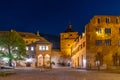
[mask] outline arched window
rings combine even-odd
[[[112,56],[113,58],[113,65],[118,66],[119,65],[120,67],[120,55],[119,57],[118,53],[116,53]]]
[[[95,57],[96,57],[96,65],[99,66],[103,65],[103,55],[99,52],[98,52]]]

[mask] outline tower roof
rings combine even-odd
[[[72,29],[72,24],[69,24],[68,27],[64,32],[77,32]]]

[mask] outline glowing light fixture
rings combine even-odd
[[[31,62],[29,63],[33,62],[33,59],[32,58],[28,58],[27,57],[26,62]]]

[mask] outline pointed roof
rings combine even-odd
[[[68,27],[64,32],[77,32],[72,29],[72,24],[69,24]]]

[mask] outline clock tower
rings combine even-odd
[[[77,37],[79,36],[78,33],[79,32],[77,32],[72,29],[72,25],[70,24],[69,24],[67,29],[63,32],[60,33],[60,49],[63,55],[64,54],[68,56],[71,56],[71,48],[72,44]]]

